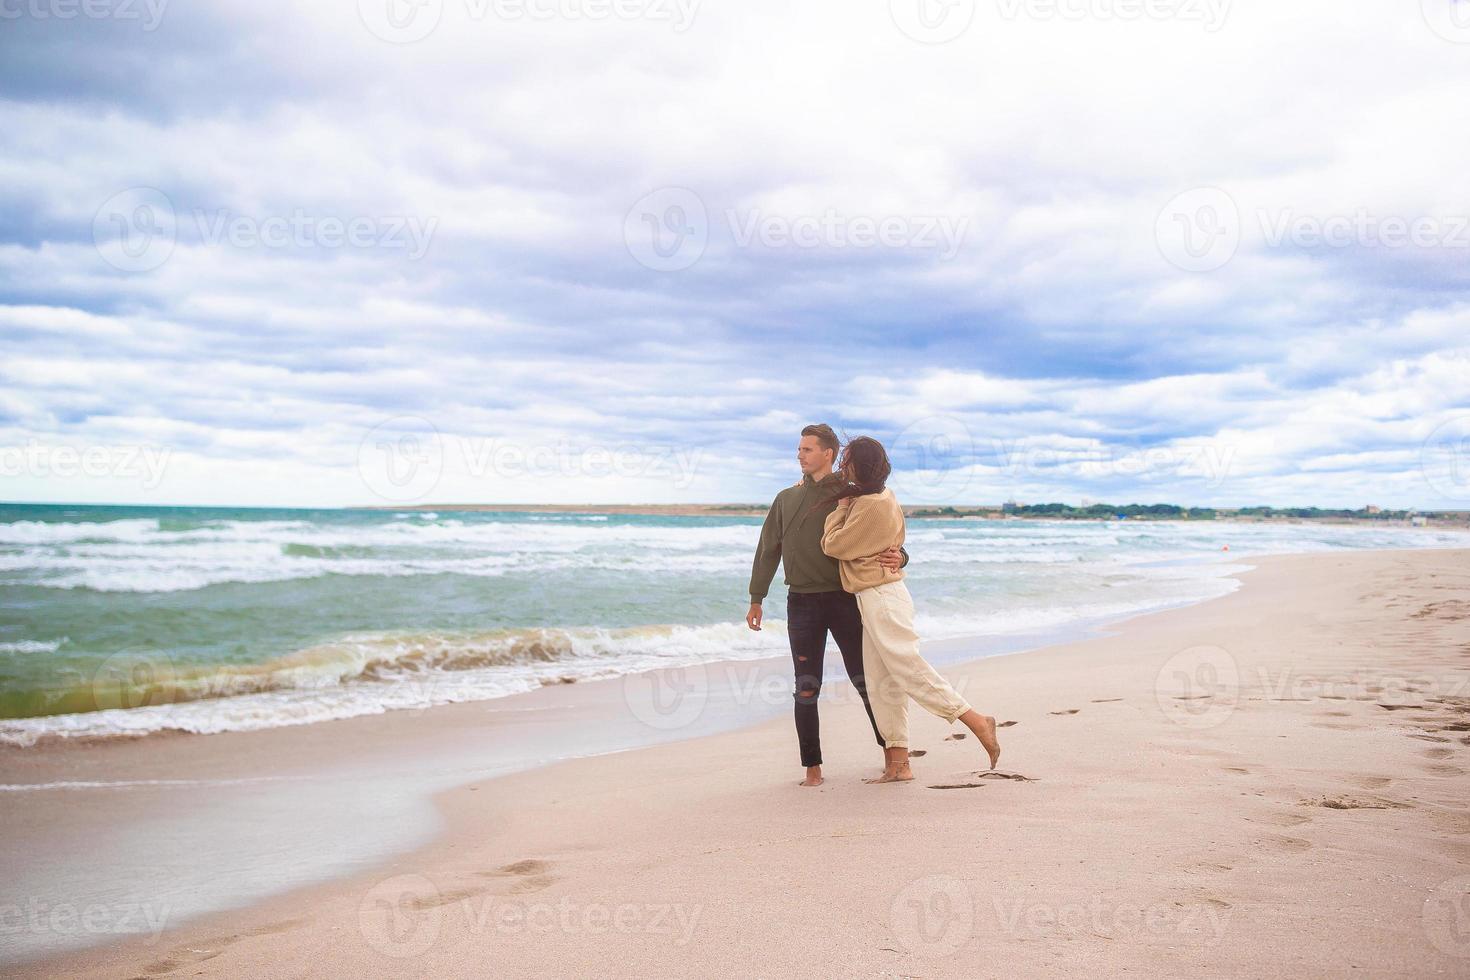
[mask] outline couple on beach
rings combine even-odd
[[[796,454],[803,480],[779,492],[764,520],[753,563],[747,626],[760,631],[763,618],[762,604],[779,563],[788,587],[787,628],[795,676],[795,723],[805,777],[800,786],[818,786],[823,782],[818,707],[826,642],[829,631],[840,650],[849,678],[862,701],[885,759],[883,774],[864,782],[883,783],[911,780],[906,709],[909,698],[948,722],[961,721],[973,732],[987,752],[992,770],[1000,755],[994,718],[977,712],[919,655],[919,638],[912,625],[914,607],[901,570],[906,563],[904,512],[885,483],[892,470],[884,446],[870,437],[853,438],[844,449],[828,424],[803,427]]]

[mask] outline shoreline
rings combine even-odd
[[[0,804],[41,803],[43,794],[79,795],[86,802],[119,790],[144,798],[124,814],[131,820],[159,819],[170,793],[204,790],[225,796],[231,805],[253,810],[258,792],[361,782],[412,801],[395,812],[396,822],[360,826],[362,846],[338,864],[316,865],[304,876],[300,865],[318,860],[313,850],[330,842],[317,838],[289,841],[286,852],[256,855],[295,889],[350,879],[362,867],[378,867],[436,841],[444,828],[433,807],[437,795],[472,778],[498,778],[577,760],[635,751],[754,728],[790,709],[790,663],[784,656],[745,660],[720,660],[594,679],[574,685],[546,684],[537,689],[487,700],[451,703],[294,725],[202,735],[168,729],[134,736],[50,737],[30,745],[0,744]],[[987,636],[953,637],[926,642],[927,657],[943,668],[1034,652],[1054,645],[1099,637],[1136,616],[1213,601],[1211,596],[1166,603],[1155,609],[1079,619],[1059,626]],[[509,740],[499,755],[460,755],[435,768],[440,778],[389,778],[413,751],[438,744],[447,730],[456,735]],[[538,731],[590,711],[602,737],[622,741],[612,749],[592,749],[568,739],[539,759],[531,756],[524,718]],[[213,916],[250,908],[279,897],[284,890],[273,886],[258,893],[208,894],[205,908],[166,909],[178,929]],[[836,655],[827,658],[822,704],[829,713],[862,709]],[[369,776],[352,765],[342,749],[362,743],[393,757],[377,756],[380,771]],[[666,710],[661,695],[694,682],[701,697],[696,712]],[[109,822],[81,823],[71,814],[62,816],[68,836],[94,838],[107,834]],[[276,762],[303,742],[315,748],[309,764],[301,769]],[[341,803],[341,793],[320,792],[310,808],[326,814]],[[34,957],[13,958],[16,965],[85,952],[92,944]],[[1238,583],[1234,576],[1250,567],[1234,564],[1223,578]],[[48,782],[44,774],[63,769],[70,778]],[[238,768],[218,778],[221,757]],[[198,826],[182,830],[185,836],[200,838]],[[423,737],[420,719],[437,729]],[[295,857],[296,867],[282,866],[283,857]],[[10,780],[28,774],[34,777],[19,784]],[[133,778],[113,778],[119,769]]]
[[[309,975],[337,972],[473,973],[493,951],[500,969],[591,971],[612,952],[661,976],[704,963],[709,968],[779,971],[796,937],[781,938],[769,950],[740,949],[738,924],[783,920],[814,893],[771,894],[768,876],[828,884],[834,860],[855,869],[868,885],[849,893],[818,892],[843,908],[842,970],[901,970],[962,976],[977,952],[975,921],[963,941],[939,948],[901,921],[904,889],[939,887],[947,897],[970,902],[972,918],[996,919],[972,883],[994,876],[957,874],[977,842],[992,861],[1057,888],[1038,908],[1055,912],[1091,859],[1123,876],[1095,894],[1115,912],[1131,877],[1116,863],[1119,849],[1151,866],[1185,848],[1200,852],[1155,870],[1170,882],[1158,910],[1185,899],[1196,923],[1226,918],[1237,943],[1207,946],[1208,960],[1193,959],[1200,936],[1185,929],[1124,946],[1115,937],[1066,936],[1059,948],[1055,923],[1002,928],[999,943],[1037,969],[1078,944],[1115,967],[1284,969],[1288,961],[1309,976],[1373,963],[1375,975],[1423,975],[1424,968],[1463,965],[1412,922],[1386,935],[1378,916],[1407,923],[1404,885],[1383,885],[1372,906],[1333,924],[1333,946],[1285,937],[1240,912],[1260,881],[1241,877],[1247,869],[1292,893],[1308,856],[1325,854],[1352,874],[1307,860],[1308,882],[1335,886],[1294,898],[1308,913],[1361,879],[1362,850],[1372,852],[1383,875],[1414,885],[1415,908],[1470,858],[1461,735],[1452,728],[1464,691],[1470,617],[1437,592],[1464,589],[1469,552],[1447,548],[1253,557],[1241,588],[1221,597],[1113,623],[1109,634],[1027,651],[1027,657],[993,657],[943,669],[952,678],[982,681],[981,709],[1021,724],[1005,730],[1002,771],[1014,765],[1037,782],[979,781],[955,768],[974,746],[945,740],[943,723],[915,712],[920,785],[868,787],[855,782],[876,751],[851,704],[824,711],[829,783],[816,791],[795,788],[789,719],[447,786],[432,798],[444,831],[422,845],[347,878],[308,885],[234,912],[213,913],[165,933],[161,943],[134,938],[21,968],[111,976],[169,962],[210,976],[255,972],[280,962]],[[697,949],[649,932],[550,933],[496,929],[490,940],[458,912],[561,898],[609,909],[637,906],[640,895],[700,912]],[[1190,650],[1224,650],[1239,665],[1239,702],[1215,725],[1200,725],[1216,704],[1191,715],[1192,698],[1148,690],[1175,680],[1161,667]],[[1256,683],[1251,667],[1356,679],[1343,692],[1281,699],[1279,686]],[[394,891],[393,906],[411,925],[433,921],[435,937],[414,951],[384,931],[373,902]],[[1009,848],[990,847],[989,836],[953,838],[954,821],[998,808],[1012,823],[996,829]],[[1055,828],[1040,854],[1016,836],[1015,822]],[[1122,809],[1117,839],[1098,837],[1096,807]],[[1378,675],[1396,672],[1421,683],[1404,700]],[[429,711],[443,744],[468,730]],[[904,840],[909,850],[901,866],[876,842]],[[1282,758],[1280,740],[1322,743]],[[929,780],[955,780],[964,792],[933,792]],[[795,829],[819,814],[830,834]],[[1170,769],[1171,782],[1149,779],[1154,766]],[[1413,847],[1391,846],[1389,825]],[[322,950],[330,949],[332,971],[320,971]],[[1096,748],[1117,745],[1111,765]]]
[[[229,734],[278,727],[301,727],[381,713],[372,709],[373,695],[334,714],[320,703],[265,723],[259,713],[272,710],[271,704],[249,705],[251,699],[293,694],[306,688],[294,684],[278,688],[238,689],[227,696],[172,698],[167,689],[135,695],[136,706],[122,711],[56,712],[0,718],[0,750],[163,734]],[[1157,592],[1070,605],[1062,597],[1027,616],[999,615],[994,609],[979,621],[921,627],[940,637],[925,642],[942,651],[952,645],[1003,652],[1084,637],[1097,628],[1142,613],[1210,599],[1239,585],[1232,575],[1254,552],[1213,552],[1126,562],[1123,568],[1138,569],[1176,565],[1194,570]],[[454,691],[457,678],[474,675],[474,668],[458,671],[429,671],[399,678],[389,689],[397,687],[424,703],[380,702],[389,710],[422,711],[452,703],[481,703],[519,696],[549,686],[597,683],[671,666],[692,667],[728,659],[737,664],[769,659],[786,660],[785,638],[767,631],[763,649],[745,648],[727,636],[718,649],[701,649],[706,661],[671,657],[663,664],[646,661],[635,666],[615,663],[600,670],[589,660],[547,660],[539,677],[521,678],[518,684],[429,704],[439,683]],[[716,631],[729,628],[745,637],[743,622],[706,622],[612,628],[608,634],[640,631]],[[224,670],[263,676],[273,669],[291,670],[302,665],[300,649],[252,664],[229,664]],[[478,631],[483,636],[518,633],[536,643],[541,634],[586,635],[597,628],[587,625]],[[164,681],[185,680],[210,668],[164,663],[157,673]],[[347,678],[331,689],[333,694],[353,691],[355,678]],[[123,697],[109,687],[104,692],[113,705]],[[328,645],[331,640],[319,640],[305,649]],[[384,631],[383,638],[393,640],[396,631]]]

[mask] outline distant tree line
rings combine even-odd
[[[1236,515],[1270,517],[1316,518],[1346,518],[1376,520],[1403,520],[1418,512],[1386,509],[1370,512],[1365,508],[1353,510],[1343,509],[1324,509],[1315,507],[1301,508],[1275,508],[1267,506],[1241,508],[1235,511]]]
[[[1024,505],[1007,503],[1000,508],[1004,514],[1022,517],[1042,517],[1067,519],[1133,518],[1212,520],[1218,517],[1238,517],[1317,519],[1336,518],[1393,521],[1403,521],[1416,512],[1386,509],[1370,512],[1367,508],[1351,509],[1327,509],[1315,507],[1283,507],[1257,506],[1234,509],[1199,507],[1185,507],[1169,504],[1135,504],[1119,505],[1100,503],[1078,508],[1061,502]]]
[[[1083,507],[1076,507],[1062,503],[1051,503],[1024,505],[1009,503],[1002,506],[1002,513],[1024,517],[1045,517],[1067,519],[1138,518],[1207,520],[1215,519],[1218,513],[1212,508],[1187,508],[1169,504],[1137,504],[1119,505],[1099,503]]]

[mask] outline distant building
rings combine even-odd
[[[1410,517],[1411,525],[1420,527],[1427,526],[1428,522],[1427,516],[1419,515],[1414,515]]]
[[[1374,515],[1381,513],[1381,508],[1378,506],[1369,504],[1371,505],[1366,505],[1364,509],[1367,514]]]

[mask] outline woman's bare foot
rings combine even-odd
[[[913,780],[914,776],[908,763],[905,762],[891,769],[886,769],[881,776],[865,779],[864,782],[868,784],[877,784]]]
[[[908,747],[885,748],[885,765],[883,775],[863,780],[868,784],[873,784],[903,781],[910,781],[914,778],[908,760]]]
[[[821,766],[814,766],[812,767],[807,767],[805,779],[797,785],[809,787],[820,786],[824,781],[821,772]]]
[[[1000,757],[1000,747],[997,735],[997,727],[994,717],[981,714],[972,709],[963,714],[957,719],[965,724],[975,735],[987,752],[990,764],[989,768],[993,770],[996,766]]]

